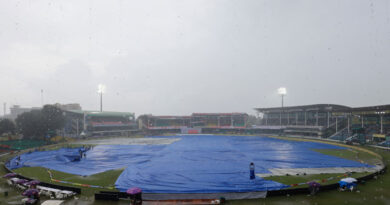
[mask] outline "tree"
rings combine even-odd
[[[248,118],[248,122],[247,120],[248,126],[256,125],[259,125],[260,124],[259,122],[259,118],[258,118],[254,115],[249,115]]]
[[[63,111],[59,108],[55,106],[51,105],[45,105],[42,110],[42,113],[44,122],[43,122],[45,127],[48,132],[53,132],[55,131],[63,128],[65,123],[65,116],[63,115]]]
[[[3,119],[1,120],[0,121],[0,135],[2,135],[6,133],[9,133],[14,134],[15,132],[15,128],[16,130],[14,122],[8,119]]]
[[[44,125],[44,122],[42,112],[39,110],[34,110],[32,111],[23,113],[19,115],[16,119],[16,124],[19,132],[23,134],[24,138],[34,139],[35,138],[43,138],[45,135],[46,129]]]
[[[62,110],[52,105],[45,105],[42,110],[35,110],[28,112],[22,114],[17,117],[16,122],[17,127],[19,131],[23,134],[25,138],[36,139],[44,139],[45,136],[49,134],[55,133],[55,131],[63,128],[65,123],[65,118]]]

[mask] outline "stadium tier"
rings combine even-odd
[[[188,128],[214,129],[246,129],[247,125],[248,114],[244,113],[194,113],[190,116],[163,116],[143,115],[138,118],[138,122],[141,129],[146,130],[188,130]]]
[[[192,116],[193,122],[192,120],[192,125],[193,127],[214,128],[246,128],[247,121],[248,115],[245,113],[193,113]]]
[[[287,107],[261,108],[255,108],[256,111],[263,114],[262,125],[274,125],[283,126],[289,125],[312,126],[328,126],[334,122],[335,120],[333,113],[341,111],[350,108],[345,106],[340,105],[328,104],[317,104],[315,105],[291,106]]]
[[[262,116],[261,125],[255,127],[255,129],[272,130],[279,130],[279,133],[306,135],[324,137],[330,137],[334,139],[345,139],[353,135],[362,134],[368,139],[381,138],[385,139],[385,136],[390,134],[390,105],[385,105],[353,108],[347,106],[331,104],[317,104],[313,105],[293,106],[284,107],[264,108],[254,108]]]
[[[97,135],[123,134],[123,132],[127,132],[132,131],[137,129],[137,125],[135,119],[134,113],[122,112],[107,112],[89,111],[73,110],[71,111],[65,111],[65,116],[66,122],[64,131],[66,136],[77,136],[83,133],[87,135]]]
[[[138,118],[138,121],[140,128],[153,129],[155,130],[160,129],[180,129],[183,127],[188,127],[190,126],[191,118],[190,116],[159,116],[147,115],[143,115]]]

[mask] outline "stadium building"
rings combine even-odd
[[[90,136],[99,135],[127,135],[131,132],[137,131],[137,126],[134,113],[124,112],[108,112],[73,110],[64,111],[65,121],[64,136],[73,136],[86,135]]]
[[[247,128],[247,124],[248,114],[244,113],[194,113],[190,116],[163,116],[143,115],[138,118],[139,128],[150,133],[159,133],[163,132],[180,133],[190,133],[194,134],[203,132],[210,133],[218,131],[218,132],[222,132],[242,130]]]
[[[352,133],[352,135],[357,135],[355,134],[363,133],[367,139],[370,139],[378,141],[385,140],[386,136],[390,136],[390,105],[378,105],[380,106],[360,107],[350,109],[348,115],[351,116],[351,125],[346,132]]]
[[[331,104],[317,104],[313,105],[309,105],[267,108],[255,108],[261,117],[261,124],[252,128],[260,133],[280,133],[294,135],[303,135],[312,136],[342,140],[359,135],[364,135],[366,139],[374,140],[379,138],[383,139],[390,134],[390,105],[384,105],[352,108],[347,106]]]

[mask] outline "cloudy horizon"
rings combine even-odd
[[[282,86],[287,88],[285,106],[322,103],[328,103],[352,106],[363,106],[390,104],[390,96],[387,91],[390,86],[390,82],[387,78],[390,74],[390,3],[386,1],[341,0],[321,1],[238,1],[234,0],[198,1],[78,1],[0,1],[0,102],[24,107],[41,106],[41,90],[43,90],[44,104],[61,103],[80,103],[85,110],[99,110],[98,84],[105,84],[107,88],[103,98],[103,110],[133,112],[137,115],[143,114],[168,115],[186,115],[196,112],[241,112],[254,113],[253,107],[273,107],[281,105],[277,89]]]

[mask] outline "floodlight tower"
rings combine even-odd
[[[282,99],[281,104],[282,108],[281,106],[280,119],[280,127],[282,124],[282,115],[284,104],[284,97],[287,93],[287,91],[285,87],[280,87],[278,90],[278,94],[281,95],[281,101]]]
[[[103,100],[103,93],[105,93],[106,87],[104,84],[99,84],[98,87],[98,92],[100,96],[100,112],[102,112]]]

